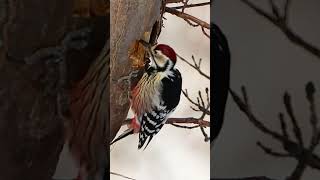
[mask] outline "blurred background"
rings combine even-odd
[[[283,92],[288,91],[292,96],[293,108],[304,137],[306,143],[310,142],[311,128],[309,122],[309,105],[305,97],[305,86],[308,81],[313,81],[317,90],[315,97],[318,115],[320,111],[320,63],[319,59],[289,41],[281,31],[265,19],[258,15],[239,0],[221,0],[214,2],[212,9],[212,21],[220,26],[228,39],[231,52],[231,88],[239,94],[241,85],[246,86],[251,108],[259,120],[275,131],[280,132],[280,123],[278,117],[278,112],[284,112],[288,123],[289,119],[286,113],[282,100]],[[265,154],[255,143],[260,140],[266,145],[277,151],[282,151],[281,145],[254,127],[240,110],[229,95],[225,115],[225,122],[221,133],[215,143],[214,147],[211,151],[211,175],[215,177],[236,177],[267,176],[271,178],[283,179],[292,173],[298,161],[291,158],[275,158]],[[320,26],[319,22],[320,12],[320,1],[314,0],[306,0],[302,1],[292,1],[289,13],[289,25],[293,31],[310,43],[320,47]],[[311,180],[320,179],[320,171],[307,168],[302,179]],[[251,1],[271,13],[271,9],[267,0]],[[279,5],[285,1],[274,1]],[[287,128],[291,133],[292,126]],[[315,151],[319,153],[319,146]]]

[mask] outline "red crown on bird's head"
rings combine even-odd
[[[173,61],[173,63],[176,63],[177,57],[175,51],[169,46],[165,44],[158,44],[155,48],[155,50],[159,50],[165,55],[169,58],[170,58],[171,61]]]

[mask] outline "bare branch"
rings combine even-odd
[[[166,122],[166,124],[170,124],[176,127],[181,128],[188,129],[192,129],[200,127],[201,130],[205,138],[205,142],[209,141],[210,139],[206,133],[203,129],[205,127],[210,127],[210,122],[208,121],[203,120],[204,116],[202,114],[201,118],[195,118],[191,117],[187,118],[169,118]],[[114,140],[110,145],[128,136],[133,134],[133,130],[128,129],[126,132],[121,135],[115,140]],[[122,125],[127,125],[131,123],[132,119],[126,119],[123,123]],[[190,124],[196,124],[196,126],[188,126],[180,125],[178,124],[183,124],[181,123]]]
[[[188,117],[184,118],[168,118],[168,121],[167,119],[166,124],[194,124],[204,127],[210,127],[210,122],[208,121],[204,121],[206,120],[199,119],[192,117]],[[130,124],[132,119],[126,119],[123,123],[123,125]]]
[[[273,151],[271,148],[267,147],[260,142],[257,142],[258,147],[259,147],[267,154],[272,155],[270,156],[281,157],[291,157],[290,154],[286,153],[282,153]]]
[[[297,180],[301,179],[302,176],[307,166],[306,165],[305,161],[303,160],[301,160],[301,162],[300,160],[292,173],[290,177],[287,178],[287,180]]]
[[[229,89],[229,91],[235,103],[237,104],[241,111],[245,113],[251,123],[253,123],[254,126],[266,134],[270,135],[272,137],[281,141],[286,141],[286,140],[283,136],[276,132],[271,130],[268,128],[256,118],[254,114],[248,109],[248,106],[233,90]],[[246,93],[245,87],[243,87],[243,92]]]
[[[179,128],[188,129],[192,129],[200,127],[200,125],[189,126],[185,126],[172,123],[171,125]]]
[[[207,28],[205,29],[210,29],[210,25],[208,23],[201,20],[193,16],[179,11],[173,8],[167,7],[166,6],[165,11],[169,13],[177,16],[187,21],[191,21],[202,27]]]
[[[292,30],[288,25],[287,23],[289,7],[290,7],[291,1],[289,0],[286,1],[284,9],[284,16],[282,17],[278,17],[274,14],[270,14],[266,12],[261,8],[257,7],[255,4],[248,0],[241,0],[243,3],[252,9],[259,15],[265,18],[281,30],[291,42],[299,46],[315,56],[319,58],[320,58],[320,49],[317,47],[308,42],[294,32]]]
[[[181,11],[183,14],[186,7],[187,7],[188,3],[189,0],[185,0],[184,2],[183,0],[183,4],[184,4],[181,9],[183,9]]]
[[[110,174],[118,176],[126,179],[135,180],[135,179],[128,177],[118,173],[112,172],[110,172]]]
[[[289,138],[287,130],[287,126],[285,120],[284,119],[284,115],[281,113],[279,113],[279,121],[280,119],[282,133],[285,138]]]
[[[209,142],[210,140],[210,138],[205,131],[203,127],[200,126],[200,129],[205,139],[204,140],[205,142]]]
[[[259,130],[266,134],[271,136],[275,139],[282,143],[283,148],[287,153],[282,153],[276,152],[258,142],[257,145],[261,148],[268,154],[277,157],[291,157],[295,158],[298,162],[298,163],[292,174],[286,179],[291,180],[295,180],[300,179],[306,168],[309,166],[316,169],[320,169],[320,158],[315,154],[313,152],[315,148],[319,143],[320,139],[320,134],[319,130],[317,126],[318,121],[314,105],[314,99],[313,95],[315,91],[313,85],[310,81],[306,86],[306,95],[308,100],[310,104],[310,113],[311,111],[310,123],[313,129],[312,139],[309,147],[305,148],[302,141],[302,135],[301,130],[297,123],[296,119],[294,115],[293,110],[291,103],[291,97],[287,92],[284,94],[283,101],[285,105],[287,113],[289,114],[293,127],[293,131],[296,138],[298,142],[291,141],[288,136],[287,125],[284,119],[284,115],[281,113],[279,113],[279,118],[281,125],[282,135],[269,129],[263,124],[259,121],[256,118],[249,107],[248,100],[242,100],[247,98],[241,98],[234,92],[230,90],[233,99],[238,106],[241,111],[243,111],[248,118],[250,122],[254,124]],[[242,89],[242,93],[244,97],[248,96],[244,87]]]
[[[305,89],[306,93],[306,97],[310,105],[309,107],[310,115],[310,123],[312,127],[312,136],[309,148],[310,148],[311,151],[313,151],[315,147],[319,144],[320,138],[320,133],[318,127],[318,119],[316,113],[316,109],[314,101],[314,98],[315,88],[312,82],[308,82]]]
[[[285,108],[290,118],[293,125],[293,131],[295,136],[299,143],[303,148],[304,144],[301,131],[297,121],[293,112],[291,101],[291,96],[286,92],[283,97],[283,101],[285,105]]]
[[[175,9],[189,8],[194,7],[198,7],[203,6],[210,5],[210,2],[204,2],[204,3],[190,4],[184,5],[186,6],[182,6],[172,7]]]
[[[195,61],[194,56],[192,56],[192,58],[194,62],[194,64],[192,64],[184,58],[177,54],[177,58],[178,56],[182,61],[186,63],[193,68],[198,71],[200,75],[201,75],[209,80],[210,80],[210,76],[204,73],[200,68],[201,62],[201,58],[198,63],[198,65]]]
[[[207,105],[207,107],[200,105],[199,101],[198,103],[197,103],[192,100],[189,96],[186,89],[184,92],[182,89],[182,92],[189,102],[196,106],[198,109],[196,109],[192,107],[191,108],[196,111],[201,111],[207,115],[210,115],[210,110],[209,112],[210,104]]]
[[[256,6],[255,4],[248,0],[241,0],[242,2],[252,9],[258,14],[262,16],[271,22],[274,23],[276,22],[276,19],[271,15],[266,12],[262,9]]]
[[[207,99],[207,103],[209,106],[210,102],[210,99],[209,90],[207,86],[205,89]]]
[[[281,17],[280,18],[280,13],[278,8],[274,2],[273,0],[269,0],[269,4],[275,17],[275,18],[280,19]]]
[[[210,38],[210,36],[205,30],[202,26],[201,29],[203,33],[206,37]]]
[[[283,18],[285,22],[288,22],[288,17],[289,9],[291,2],[291,0],[286,0],[284,8],[284,13]]]

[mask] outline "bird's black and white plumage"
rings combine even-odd
[[[182,80],[180,72],[175,67],[177,57],[175,51],[170,46],[163,44],[159,44],[151,48],[147,47],[150,61],[145,67],[145,71],[139,81],[131,90],[131,108],[135,116],[131,123],[131,128],[126,131],[110,143],[112,144],[129,135],[134,133],[139,132],[139,138],[138,149],[142,148],[145,144],[144,150],[146,148],[152,139],[160,130],[166,122],[171,113],[175,110],[179,103],[180,99],[182,84]]]
[[[180,72],[176,69],[172,69],[172,75],[163,78],[161,81],[162,86],[160,94],[160,102],[158,106],[153,106],[151,111],[145,112],[141,117],[140,122],[141,126],[139,134],[139,143],[138,148],[140,149],[145,143],[148,139],[148,141],[145,147],[147,147],[153,136],[157,134],[163,126],[169,116],[175,109],[180,101],[180,97],[182,81]]]
[[[213,82],[214,112],[213,126],[211,134],[211,141],[217,137],[222,127],[226,102],[228,94],[229,85],[230,71],[230,52],[227,39],[219,27],[211,22],[211,34],[212,38],[211,39],[212,55],[214,64],[213,69],[214,76],[213,77]]]
[[[132,125],[133,129],[138,129],[131,132],[139,132],[139,140],[138,149],[144,146],[146,141],[148,141],[145,147],[146,148],[154,136],[158,133],[165,123],[169,116],[176,108],[180,100],[182,81],[180,72],[175,68],[176,60],[176,54],[170,46],[162,44],[159,44],[148,50],[150,60],[146,67],[143,75],[137,84],[133,89],[131,93],[131,108],[135,115]]]

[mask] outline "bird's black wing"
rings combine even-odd
[[[146,144],[144,149],[147,147],[154,135],[156,135],[160,130],[162,128],[170,113],[173,112],[179,103],[180,99],[182,83],[181,73],[176,69],[173,72],[173,76],[169,76],[168,78],[163,78],[162,80],[161,107],[156,107],[150,112],[146,113],[142,116],[141,127],[139,135],[139,142],[138,149],[144,146],[145,142],[148,140],[147,144]]]
[[[162,93],[162,97],[161,97],[164,101],[163,100],[164,104],[162,104],[168,108],[166,109],[175,109],[178,104],[180,100],[181,91],[182,85],[182,79],[179,70],[175,69],[173,71],[173,76],[169,76],[168,78],[163,78],[162,80],[163,88]]]

